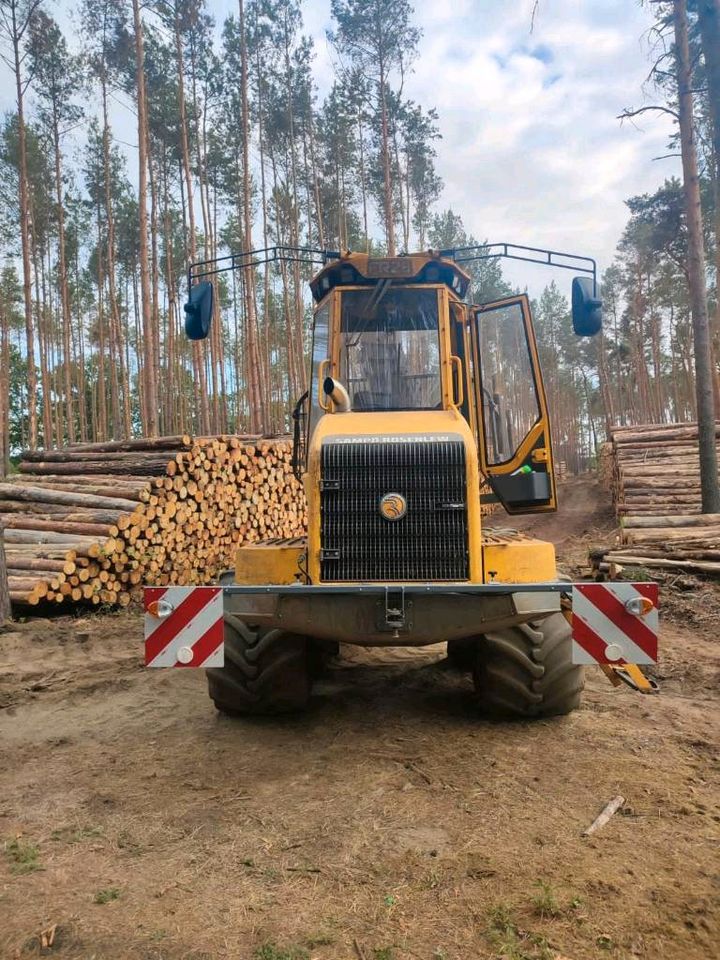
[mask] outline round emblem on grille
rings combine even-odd
[[[398,493],[393,492],[385,494],[381,499],[379,506],[379,511],[384,518],[391,521],[395,521],[400,519],[405,516],[407,509],[407,502],[404,496]]]

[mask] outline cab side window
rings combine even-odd
[[[479,357],[485,439],[488,464],[497,465],[511,460],[541,415],[538,393],[521,303],[517,302],[481,309],[477,313]]]

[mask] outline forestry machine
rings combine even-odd
[[[657,594],[655,584],[571,583],[557,574],[554,546],[500,526],[486,527],[485,503],[499,503],[509,515],[555,511],[557,499],[548,410],[528,297],[522,293],[481,305],[465,302],[471,279],[462,264],[502,256],[580,272],[572,283],[572,320],[575,334],[590,337],[601,329],[601,308],[594,259],[503,243],[390,257],[295,248],[272,248],[194,263],[189,268],[186,331],[191,340],[207,337],[213,313],[213,275],[279,260],[317,262],[321,267],[309,284],[315,304],[308,391],[294,406],[294,467],[307,499],[307,538],[246,544],[237,550],[233,569],[217,586],[146,588],[146,661],[149,665],[207,667],[210,696],[219,710],[229,714],[275,713],[300,709],[309,702],[312,680],[324,658],[343,644],[374,646],[420,646],[446,641],[450,661],[473,673],[479,710],[497,718],[531,718],[570,713],[580,702],[585,664],[599,663],[615,686],[623,682],[646,693],[655,687],[636,667],[657,657]]]

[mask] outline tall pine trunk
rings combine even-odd
[[[138,157],[139,261],[141,296],[142,324],[142,337],[144,349],[144,369],[145,431],[148,436],[157,436],[157,371],[154,354],[154,333],[152,327],[152,303],[150,279],[150,266],[148,252],[147,186],[148,170],[148,130],[145,77],[143,29],[139,0],[132,0],[134,25],[138,123]]]
[[[26,340],[28,419],[29,426],[28,445],[30,449],[36,449],[38,441],[37,396],[37,379],[35,361],[35,339],[31,283],[29,193],[27,171],[27,149],[24,113],[24,88],[22,80],[22,62],[24,58],[21,52],[20,45],[23,30],[17,20],[18,13],[17,2],[11,4],[11,38],[13,49],[13,68],[16,85],[16,98],[18,122],[19,196],[20,227],[23,273],[23,290]]]
[[[178,9],[176,4],[174,19],[174,31],[178,78],[178,103],[180,118],[182,169],[186,198],[183,207],[187,212],[187,227],[189,260],[194,263],[197,258],[196,249],[196,234],[193,185],[191,172],[186,101],[185,94],[183,52]],[[196,412],[201,431],[205,434],[210,434],[210,420],[205,361],[205,353],[202,343],[194,340],[191,347],[196,388],[196,399],[199,403],[199,408]]]
[[[694,342],[702,508],[704,513],[720,513],[720,493],[715,436],[715,415],[713,389],[713,368],[708,316],[701,204],[693,113],[692,75],[689,48],[686,0],[673,0],[679,116],[686,218],[688,234],[688,269]]]
[[[103,132],[102,136],[103,164],[104,205],[107,228],[107,269],[111,355],[115,361],[111,365],[110,375],[111,411],[114,437],[130,438],[132,432],[131,419],[131,401],[128,370],[124,354],[122,328],[116,287],[115,248],[115,220],[112,194],[110,152],[110,133],[107,102],[107,85],[104,75],[101,81],[101,89],[103,109]],[[120,410],[120,386],[122,386],[122,420]]]
[[[387,255],[391,257],[395,256],[394,214],[392,196],[392,182],[389,137],[389,125],[387,103],[385,73],[381,64],[380,82],[381,130],[381,148],[384,188],[383,192],[385,228],[387,243]]]
[[[0,304],[0,355],[0,474],[4,477],[10,470],[10,421],[9,417],[10,393],[10,365],[9,342],[9,317]]]
[[[62,179],[59,122],[57,115],[57,104],[53,103],[53,135],[55,186],[57,210],[58,244],[58,281],[63,333],[65,402],[67,436],[70,443],[74,443],[76,439],[75,411],[73,400],[71,341],[71,321],[67,275],[64,206],[62,191]]]
[[[707,101],[711,119],[712,139],[714,199],[715,203],[714,218],[715,248],[716,303],[714,330],[714,376],[716,387],[718,382],[717,358],[720,354],[720,0],[698,0],[697,7],[708,94]],[[717,416],[718,408],[718,392],[715,396]]]
[[[246,321],[247,327],[246,348],[248,356],[248,401],[251,432],[261,432],[265,427],[265,410],[257,340],[257,321],[255,307],[255,277],[253,268],[249,265],[244,272],[244,288],[246,308]],[[241,120],[243,143],[243,237],[246,249],[250,250],[252,245],[251,184],[249,152],[250,126],[249,122],[247,42],[245,22],[244,0],[238,0],[241,49]]]

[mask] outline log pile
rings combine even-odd
[[[701,511],[697,424],[685,424],[618,427],[611,432],[613,460],[613,492],[616,509],[619,515],[653,515],[669,513],[695,514]],[[716,437],[720,437],[720,422],[716,427]]]
[[[139,596],[141,584],[156,585],[210,583],[231,564],[235,546],[271,537],[295,537],[305,530],[305,504],[302,489],[291,472],[291,443],[285,438],[247,436],[196,438],[182,436],[70,446],[61,450],[26,453],[19,466],[19,474],[0,484],[0,522],[3,526],[11,600],[17,604],[81,602],[124,606]]]
[[[591,550],[591,562],[595,571],[612,576],[620,575],[623,566],[641,566],[653,571],[684,571],[715,576],[720,575],[720,515],[701,513],[701,505],[697,423],[665,425],[649,425],[615,428],[601,460],[605,483],[610,476],[610,485],[620,525],[615,546]],[[716,437],[720,438],[720,424],[716,424]]]

